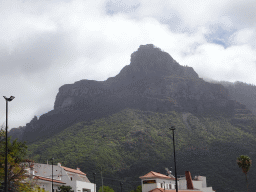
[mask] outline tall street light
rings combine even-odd
[[[123,183],[121,182],[120,181],[121,191],[122,192],[122,189]]]
[[[53,162],[54,158],[52,156],[52,192],[53,192]]]
[[[176,165],[175,149],[175,147],[174,134],[175,126],[170,126],[172,127],[168,129],[172,130],[173,134],[173,144],[174,154],[174,158],[175,172],[175,181],[176,187],[175,185],[176,191],[177,192],[178,192],[177,178]]]
[[[7,137],[8,135],[7,136],[8,128],[8,101],[11,101],[16,97],[12,96],[9,98],[5,97],[7,96],[2,96],[5,98],[6,102],[6,152],[5,156],[6,154],[5,163],[5,191],[7,192],[8,190],[7,177],[8,173],[7,168],[7,163],[8,163],[7,159],[8,155],[7,157],[8,153]]]
[[[96,184],[95,183],[95,178],[96,174],[97,173],[93,172],[94,180],[94,192],[96,192],[96,187],[95,189]]]

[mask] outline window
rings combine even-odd
[[[72,177],[70,177],[70,178],[72,182]]]
[[[145,180],[144,179],[143,184],[149,184],[156,183],[156,180]]]

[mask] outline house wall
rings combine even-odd
[[[37,162],[34,166],[34,174],[40,176],[52,179],[52,165],[46,164],[38,164]],[[53,179],[58,180],[62,179],[60,178],[63,173],[62,168],[58,166],[54,165],[53,166]]]
[[[67,183],[65,184],[72,187],[72,190],[74,190],[74,192],[78,192],[76,190],[76,180],[77,178],[75,173],[72,173],[68,172],[68,173],[64,170],[62,171],[66,173],[63,174],[63,177],[62,182]]]
[[[164,184],[165,185],[165,189],[169,189],[169,184],[171,185],[171,189],[175,189],[175,182],[174,180],[170,180],[157,178],[158,179],[145,179],[148,180],[156,180],[156,183],[150,184],[143,184],[143,180],[142,183],[142,192],[147,192],[153,189],[158,188],[164,188]],[[179,185],[179,180],[178,182],[178,187]],[[161,184],[162,182],[162,186]]]
[[[201,190],[202,188],[202,181],[192,180],[194,188],[199,189]]]
[[[206,177],[204,176],[198,176],[198,180],[202,181],[202,187],[205,188],[207,187],[206,181]]]
[[[178,184],[179,188],[177,189],[187,189],[187,183],[186,179],[180,179]]]
[[[157,188],[157,183],[153,183],[155,184],[142,184],[142,192],[147,192],[153,189]]]
[[[80,175],[70,172],[65,171],[64,168],[61,167],[57,165],[53,165],[53,179],[60,180],[65,183],[66,186],[71,186],[74,191],[74,192],[78,192],[79,188],[80,188],[81,192],[84,192],[81,190],[83,186],[86,188],[92,189],[91,190],[91,192],[94,192],[94,184],[90,182],[86,176]],[[48,164],[40,164],[36,163],[34,166],[34,171],[35,175],[36,175],[52,179],[52,165]],[[51,192],[51,182],[50,184],[46,184],[50,182],[46,182],[44,186],[47,191]],[[38,180],[38,185],[40,181],[40,186],[43,187],[43,185],[41,186],[42,181]],[[53,189],[56,189],[58,188],[58,184],[56,184],[56,188]],[[72,177],[72,181],[71,179]]]
[[[86,182],[80,181],[76,181],[76,192],[84,192],[83,189],[89,189],[90,191],[88,192],[95,192],[94,189],[94,185],[95,184]],[[95,187],[96,189],[96,184]]]
[[[156,179],[158,189],[159,188],[164,188],[164,184],[163,186],[162,184],[163,187],[161,187],[161,182],[163,185],[165,182],[165,189],[169,189],[169,186],[167,185],[171,184],[172,189],[175,189],[175,180],[171,180],[163,179],[157,178],[159,179]],[[179,182],[177,182],[178,184],[179,187]]]
[[[194,188],[199,189],[203,192],[213,192],[212,187],[203,187],[204,181],[202,181],[192,180],[194,187]]]
[[[212,187],[206,187],[208,188],[204,188],[203,187],[202,192],[213,192],[213,191]]]
[[[52,184],[49,182],[41,180],[38,180],[37,184],[36,182],[36,187],[37,185],[36,190],[37,188],[38,187],[42,188],[40,189],[45,189],[45,192],[51,192],[52,190]],[[54,184],[53,187],[54,190],[57,190],[60,185],[61,187],[61,184]]]

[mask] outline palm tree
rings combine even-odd
[[[244,155],[240,155],[237,159],[237,163],[240,169],[241,167],[242,169],[242,170],[246,177],[247,189],[248,192],[249,192],[248,185],[247,174],[252,164],[252,160],[248,157],[250,156]]]

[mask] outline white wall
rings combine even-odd
[[[91,189],[91,192],[95,192],[94,189],[94,184],[90,182],[86,176],[78,176],[77,174],[69,172],[67,172],[61,167],[57,165],[53,165],[53,179],[60,180],[65,183],[66,186],[71,186],[73,191],[76,192],[79,190],[82,192],[82,188],[86,188]],[[41,176],[43,177],[50,178],[51,180],[52,174],[52,165],[48,164],[40,164],[36,163],[34,167],[35,175]],[[47,184],[47,182],[46,181],[45,188],[46,190],[50,192],[51,192],[51,184]],[[57,189],[57,187],[53,189]],[[71,179],[72,176],[72,181]],[[40,184],[41,185],[42,181]]]
[[[82,190],[80,191],[83,192],[83,189],[89,189],[92,191],[90,192],[95,192],[94,189],[94,185],[95,184],[81,181],[76,181],[76,188],[75,192],[78,192],[78,190]],[[96,189],[96,184],[95,187]]]
[[[204,181],[200,181],[192,180],[194,187],[194,188],[199,189],[203,192],[213,192],[212,187],[203,187]]]
[[[192,180],[194,188],[199,189],[201,190],[202,188],[202,181]]]
[[[178,186],[180,187],[177,189],[187,189],[187,183],[186,179],[180,179],[179,182]]]
[[[45,191],[51,192],[52,190],[52,183],[50,182],[45,181],[41,180],[38,180],[38,182],[36,184],[37,187],[35,188],[40,187],[41,189],[45,189]],[[57,190],[60,185],[61,187],[61,184],[56,184],[58,185],[54,184],[53,187],[53,189]]]
[[[157,188],[161,188],[161,182],[163,185],[162,187],[163,189],[165,184],[165,189],[169,189],[169,186],[167,185],[171,184],[172,189],[175,189],[175,180],[171,180],[156,178],[158,179],[147,179],[150,180],[156,180],[156,183],[150,184],[143,184],[143,181],[142,184],[142,192],[147,192],[153,189]],[[179,180],[178,182],[178,187],[179,185]]]
[[[142,184],[142,192],[147,192],[153,189],[157,188],[157,183],[152,183],[154,184]]]
[[[202,187],[205,188],[207,187],[206,181],[206,177],[204,176],[198,176],[198,180],[203,181],[202,183]]]

